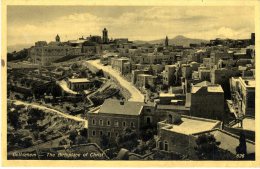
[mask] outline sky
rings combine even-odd
[[[165,38],[166,34],[170,39],[178,35],[182,35],[191,38],[206,39],[206,40],[218,38],[232,38],[236,39],[249,38],[251,32],[255,31],[254,11],[254,7],[244,6],[225,6],[205,7],[191,6],[187,7],[181,6],[166,6],[162,7],[158,6],[8,6],[7,11],[7,40],[8,46],[20,44],[33,44],[37,41],[44,40],[48,42],[54,40],[56,35],[59,34],[62,41],[77,39],[82,36],[97,35],[102,35],[102,31],[106,26],[109,38],[129,38],[129,40],[153,40]]]

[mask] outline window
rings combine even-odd
[[[100,130],[100,136],[104,135],[103,134],[102,130],[101,132]]]
[[[119,122],[117,121],[115,121],[114,126],[117,127],[119,126]]]
[[[164,143],[164,150],[167,151],[168,151],[168,142],[166,140]]]
[[[96,120],[94,118],[92,121],[93,126],[94,125],[96,124]]]
[[[93,137],[94,135],[95,137],[96,133],[93,129],[92,134]]]
[[[134,122],[131,122],[131,127],[134,127]]]
[[[147,124],[150,124],[151,123],[151,119],[152,118],[148,117],[147,117],[146,121],[147,119]]]
[[[107,126],[110,126],[110,121],[108,119],[107,124]]]
[[[126,127],[126,122],[124,120],[123,125],[123,127]]]
[[[103,120],[99,120],[99,125],[103,126]]]
[[[107,136],[110,137],[111,133],[109,132],[108,131]]]

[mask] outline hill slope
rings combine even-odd
[[[196,39],[188,38],[184,36],[180,35],[177,36],[172,39],[169,39],[169,44],[171,45],[175,44],[173,45],[178,45],[189,46],[190,43],[200,44],[202,42],[206,43],[210,41],[200,39]],[[144,43],[157,44],[164,43],[165,39],[160,39],[156,40],[148,41],[143,41],[139,40],[135,41],[134,42],[138,44],[146,44]]]

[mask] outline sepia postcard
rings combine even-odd
[[[259,30],[260,12],[260,1],[230,0],[223,1],[207,0],[175,1],[146,0],[142,1],[97,0],[89,1],[58,0],[54,1],[12,0],[2,0],[2,59],[1,79],[2,127],[1,131],[2,141],[2,166],[43,166],[136,167],[221,167],[253,167],[260,166],[260,141],[259,91],[257,95],[259,71],[259,60],[255,57],[260,54]]]

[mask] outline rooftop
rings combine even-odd
[[[161,92],[159,95],[159,97],[174,97],[175,95],[176,94],[170,93],[165,93]]]
[[[248,87],[252,88],[255,88],[256,83],[255,82],[255,78],[251,77],[239,77],[240,81],[242,82],[245,87],[250,88]]]
[[[255,131],[255,119],[254,118],[246,117],[243,119],[243,128],[242,129],[251,131]],[[233,128],[240,128],[240,127],[239,123],[237,123],[233,126],[231,127]]]
[[[186,134],[186,135],[198,133],[214,129],[215,128],[220,124],[220,121],[207,119],[194,117],[188,116],[182,116],[181,121],[182,119],[182,123],[178,125],[172,124],[167,124],[163,129],[174,132],[179,133]]]
[[[103,104],[100,109],[98,113],[111,114],[131,115],[136,116],[140,115],[141,112],[145,103],[141,102],[137,102],[127,101],[122,102],[118,100],[112,99],[107,99]]]
[[[223,130],[218,129],[214,129],[216,130],[212,130],[204,133],[208,133],[213,134],[216,139],[217,142],[218,140],[221,144],[219,146],[221,149],[230,151],[231,153],[236,154],[236,148],[239,144],[239,136],[235,135]],[[255,146],[254,142],[247,140],[246,147],[247,145],[247,152],[248,154],[255,153]]]
[[[152,75],[146,74],[139,74],[136,76],[143,76],[148,77],[152,77]]]
[[[127,60],[128,62],[129,58],[123,57],[119,58],[114,59],[116,60],[120,60],[124,61]]]
[[[203,82],[198,83],[193,86],[208,86],[213,84],[207,81],[203,81]]]
[[[199,91],[204,89],[204,91],[206,87],[207,91],[207,92],[214,93],[222,93],[224,92],[221,86],[222,85],[214,84],[213,84],[207,81],[203,81],[203,82],[196,84],[192,86],[191,93],[197,93]]]
[[[74,95],[78,94],[79,93],[72,90],[68,87],[68,85],[66,81],[62,80],[63,81],[59,81],[57,82],[62,89],[66,92]]]
[[[74,78],[72,79],[68,79],[69,82],[74,83],[85,83],[90,81],[86,78]]]
[[[176,110],[185,111],[185,112],[190,110],[190,108],[188,107],[186,107],[182,105],[163,105],[159,104],[157,107],[158,110]]]
[[[77,39],[79,40],[70,40],[67,42],[72,43],[76,44],[77,42],[77,44],[82,43],[83,43],[87,40],[83,40]]]

